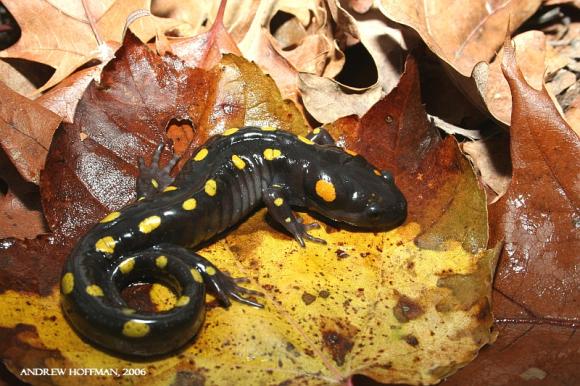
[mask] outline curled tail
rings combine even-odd
[[[90,341],[113,352],[127,355],[150,356],[166,354],[184,345],[196,335],[202,325],[205,314],[205,293],[206,285],[211,289],[226,308],[230,305],[230,298],[249,305],[261,307],[259,303],[247,299],[242,295],[262,295],[257,292],[236,285],[244,279],[233,279],[222,272],[205,258],[184,248],[170,244],[160,244],[137,253],[112,259],[94,256],[80,248],[75,249],[67,261],[61,281],[62,304],[66,317],[78,333]],[[121,296],[121,291],[131,284],[141,282],[158,282],[169,288],[178,296],[174,308],[165,312],[143,312],[130,308]]]

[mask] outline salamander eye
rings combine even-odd
[[[382,213],[382,212],[378,206],[376,205],[372,205],[367,208],[367,215],[371,220],[375,220],[381,217]]]
[[[390,172],[386,171],[381,171],[381,175],[385,180],[386,181],[390,183],[394,183],[394,178],[392,174]]]

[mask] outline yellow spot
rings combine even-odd
[[[345,148],[345,152],[350,155],[353,156],[357,156],[358,154],[356,152],[346,149]]]
[[[289,217],[288,217],[284,220],[286,223],[290,223],[291,222],[291,218]]]
[[[284,202],[285,201],[281,198],[276,198],[274,201],[275,206],[281,206]]]
[[[309,145],[313,145],[315,143],[310,140],[300,135],[298,135],[297,138],[304,143]]]
[[[158,188],[159,184],[158,183],[154,178],[153,180],[152,178],[151,183],[154,188]]]
[[[192,210],[196,208],[196,205],[197,203],[195,198],[192,198],[185,200],[182,205],[183,209],[186,210]]]
[[[128,315],[134,314],[136,311],[134,309],[128,308],[123,308],[122,311],[123,314]]]
[[[163,192],[167,192],[177,190],[178,188],[174,186],[167,186],[163,191]]]
[[[115,244],[116,246],[116,241],[111,236],[107,236],[98,240],[95,245],[96,250],[100,252],[111,254],[114,252]]]
[[[224,131],[223,134],[225,136],[227,136],[231,135],[235,133],[240,129],[236,128],[231,128],[229,129]]]
[[[139,222],[139,229],[141,233],[145,233],[146,234],[151,232],[157,228],[158,228],[161,223],[161,218],[158,216],[151,216]]]
[[[212,276],[216,274],[216,270],[211,266],[208,266],[205,271],[208,275]]]
[[[210,196],[215,196],[217,192],[217,185],[215,180],[211,179],[210,179],[206,182],[205,187],[205,192]]]
[[[260,128],[262,129],[260,130],[264,131],[268,131],[272,132],[277,130],[276,128],[269,126],[264,126]]]
[[[150,332],[150,327],[146,323],[136,320],[129,320],[124,324],[122,333],[127,337],[134,338],[138,338],[146,336]]]
[[[321,179],[316,182],[315,189],[317,195],[321,197],[324,201],[331,202],[336,199],[336,193],[334,185],[330,182]]]
[[[245,168],[246,164],[239,156],[235,155],[232,156],[232,161],[237,168],[240,169],[240,170]]]
[[[182,296],[176,301],[175,306],[177,307],[181,307],[186,305],[190,302],[190,298],[189,297],[184,295],[185,296]]]
[[[381,172],[379,170],[375,169],[373,170],[374,174],[376,174],[377,176],[381,176]]]
[[[208,152],[207,148],[203,148],[194,156],[193,160],[196,161],[200,161],[204,159],[208,154]]]
[[[155,261],[157,267],[161,269],[165,268],[168,262],[168,260],[166,256],[162,255],[160,256],[158,256]]]
[[[94,284],[86,287],[86,292],[90,295],[96,297],[100,296],[104,296],[104,294],[101,288],[97,285],[95,285]]]
[[[101,223],[105,223],[110,222],[116,219],[120,216],[120,212],[115,211],[110,213],[99,222]]]
[[[145,199],[144,195],[143,197],[139,197],[137,201],[141,201]]]
[[[74,277],[72,273],[69,272],[64,275],[63,276],[61,280],[61,287],[62,293],[66,295],[71,293],[73,291],[74,287]]]
[[[321,128],[317,128],[313,130],[314,135],[315,134],[319,134],[321,130],[319,129]]]
[[[264,150],[263,154],[265,159],[270,161],[275,159],[281,156],[281,151],[278,149],[274,149],[268,148]]]
[[[133,257],[122,262],[119,266],[119,270],[124,274],[126,274],[132,271],[135,265],[135,260]]]
[[[199,283],[203,283],[203,279],[200,273],[197,269],[194,268],[190,270],[192,275],[195,282]]]

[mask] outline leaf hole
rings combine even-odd
[[[175,154],[181,155],[186,152],[194,138],[194,127],[192,121],[188,119],[181,119],[173,118],[167,123],[166,129],[167,137],[171,139],[173,143],[173,147]]]

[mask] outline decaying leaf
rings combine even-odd
[[[525,381],[551,385],[574,384],[580,375],[577,362],[578,335],[576,331],[580,318],[577,305],[579,301],[578,251],[580,244],[578,225],[580,206],[579,170],[580,166],[580,140],[561,116],[544,88],[539,91],[529,85],[516,66],[514,50],[509,41],[505,44],[502,68],[512,91],[513,101],[511,136],[511,157],[513,164],[513,177],[507,193],[497,202],[490,206],[491,241],[505,239],[505,245],[500,258],[494,286],[494,313],[499,325],[499,337],[497,343],[482,352],[481,359],[464,369],[449,381],[451,385],[478,385],[482,376],[492,384],[519,384]]]
[[[104,353],[83,342],[70,328],[60,311],[57,285],[59,268],[79,233],[109,210],[117,208],[132,198],[137,158],[150,154],[170,126],[193,134],[183,153],[228,126],[268,125],[305,134],[307,127],[295,108],[282,100],[272,81],[244,59],[228,55],[211,71],[191,69],[174,56],[157,56],[129,34],[115,58],[104,68],[100,83],[91,83],[77,107],[74,124],[65,124],[54,136],[41,185],[47,219],[55,234],[28,241],[4,240],[0,246],[0,280],[0,302],[7,311],[0,314],[0,356],[10,370],[24,381],[69,384],[79,382],[76,376],[34,378],[20,372],[25,366],[60,368],[145,369],[147,377],[139,378],[140,385],[199,384],[344,384],[355,374],[363,374],[382,382],[436,383],[473,359],[481,347],[492,340],[490,299],[491,283],[498,249],[484,250],[487,240],[485,199],[472,170],[452,139],[441,140],[429,125],[421,105],[416,65],[411,59],[399,87],[361,118],[350,117],[330,127],[341,140],[381,167],[392,170],[409,200],[410,214],[406,224],[390,232],[370,233],[349,231],[329,226],[314,233],[328,241],[328,245],[309,244],[304,250],[292,238],[269,227],[263,209],[224,238],[199,252],[234,276],[250,277],[252,287],[264,291],[265,310],[235,304],[227,310],[210,301],[205,323],[198,339],[176,356],[132,363]],[[121,375],[114,377],[85,377],[83,382],[103,385],[134,382],[135,378]],[[154,304],[172,307],[170,296],[153,286]]]
[[[431,50],[445,63],[450,75],[453,80],[469,98],[471,102],[483,111],[488,111],[487,103],[491,104],[491,113],[506,124],[510,122],[503,120],[508,114],[493,111],[506,109],[502,106],[510,105],[497,99],[496,93],[488,94],[488,84],[489,70],[486,63],[476,66],[479,62],[490,62],[501,45],[509,24],[510,32],[515,30],[536,11],[540,4],[541,0],[520,0],[504,2],[490,2],[482,0],[472,1],[467,8],[465,3],[450,1],[426,2],[419,4],[413,1],[381,0],[378,8],[391,20],[407,25],[415,30]],[[500,96],[508,99],[507,87]],[[501,75],[497,72],[497,81],[501,83]],[[533,69],[543,75],[543,70],[537,68]]]
[[[1,149],[0,151],[0,239],[11,237],[22,239],[27,238],[33,238],[42,233],[47,231],[40,205],[40,195],[38,190],[38,186],[24,180]]]
[[[215,20],[209,31],[202,33],[191,38],[175,41],[171,44],[171,48],[174,53],[186,62],[189,66],[199,68],[210,69],[216,65],[220,60],[223,53],[231,53],[241,55],[241,54],[236,44],[225,28],[223,21],[227,1],[222,0]]]
[[[518,0],[506,2],[495,2],[491,3],[483,0],[471,1],[467,7],[465,3],[450,0],[444,1],[418,3],[414,1],[386,0],[381,0],[378,4],[382,12],[390,19],[409,26],[415,30],[434,53],[461,74],[466,77],[470,76],[474,65],[481,61],[490,61],[495,55],[496,51],[501,45],[505,37],[508,20],[511,32],[516,29],[540,6],[541,0]]]
[[[505,194],[511,180],[511,160],[509,157],[509,134],[501,132],[491,137],[471,142],[466,142],[462,144],[462,150],[469,156],[479,173],[481,181],[486,188],[488,203],[492,203]]]
[[[37,98],[36,102],[63,118],[63,122],[72,123],[76,109],[78,103],[84,93],[90,82],[100,77],[101,70],[101,66],[94,66],[76,72],[62,81],[56,86],[44,94]]]
[[[0,82],[0,144],[19,172],[26,180],[38,184],[40,176],[40,171],[43,167],[53,134],[61,121],[60,117],[44,108],[39,104],[26,98],[15,92]]]
[[[378,83],[369,88],[361,89],[356,89],[341,84],[335,80],[324,77],[304,73],[298,75],[298,83],[303,102],[308,112],[320,123],[330,123],[341,117],[353,114],[361,116],[368,111],[369,107],[376,103],[383,96],[383,91]]]
[[[58,83],[82,65],[93,59],[109,59],[107,41],[120,42],[127,17],[133,12],[140,9],[148,9],[148,0],[134,0],[126,1],[114,0],[98,1],[94,0],[80,1],[55,0],[50,2],[43,0],[4,0],[3,3],[16,19],[24,32],[20,40],[14,45],[0,52],[0,57],[21,58],[46,64],[56,69],[55,73],[41,89],[46,89]],[[142,40],[146,41],[155,36],[157,29],[164,31],[178,25],[176,20],[148,17],[139,19],[132,24],[132,29]],[[95,20],[96,32],[91,29],[89,17]],[[87,11],[83,7],[83,3],[87,3]],[[86,12],[90,12],[88,18]]]
[[[511,117],[511,93],[507,82],[501,71],[500,67],[504,53],[500,51],[492,63],[484,70],[481,68],[473,75],[480,77],[477,82],[477,88],[487,107],[491,114],[499,121],[509,125]],[[517,48],[518,46],[517,55],[518,62],[523,64],[520,68],[527,82],[537,89],[541,88],[544,79],[547,48],[545,35],[539,31],[528,31],[514,37],[514,42]],[[487,67],[487,63],[481,63],[477,65],[483,67]],[[485,78],[481,77],[482,72],[485,71]]]

